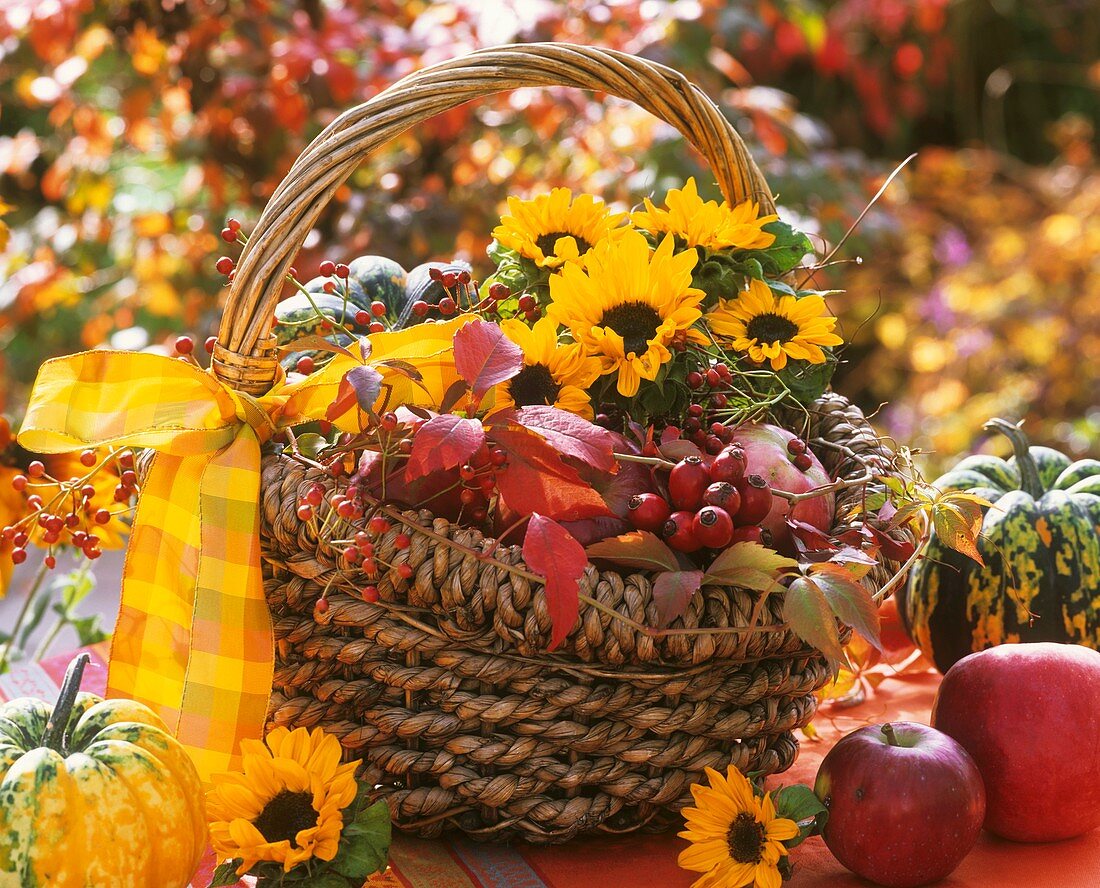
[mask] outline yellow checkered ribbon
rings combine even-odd
[[[263,591],[259,539],[260,447],[281,425],[323,417],[351,360],[342,358],[325,371],[295,385],[279,385],[259,399],[240,394],[189,362],[148,353],[94,351],[49,361],[40,368],[19,440],[27,449],[43,453],[67,452],[90,446],[129,446],[156,450],[141,491],[126,558],[119,616],[112,645],[108,695],[130,697],[151,706],[176,732],[204,777],[236,767],[240,739],[261,737],[270,693],[274,660],[270,618]]]
[[[263,589],[259,543],[260,447],[277,429],[323,417],[337,397],[342,376],[360,361],[340,354],[322,370],[293,385],[278,380],[271,391],[257,399],[241,394],[191,363],[154,354],[102,350],[47,361],[40,369],[18,441],[27,449],[43,453],[69,452],[91,446],[133,446],[156,451],[141,491],[127,552],[119,617],[112,644],[108,694],[136,699],[155,709],[189,750],[205,780],[213,773],[237,769],[240,739],[261,737],[273,676],[273,640]],[[383,377],[381,403],[436,407],[457,378],[453,357],[453,332],[473,318],[465,314],[449,322],[371,336],[371,362]],[[361,415],[354,409],[333,420],[344,431],[358,430]]]

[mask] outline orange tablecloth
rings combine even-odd
[[[675,859],[685,843],[672,834],[659,836],[598,837],[551,848],[484,846],[462,840],[426,841],[397,837],[392,848],[390,872],[371,881],[370,888],[635,888],[688,888],[695,877],[677,867]],[[983,833],[973,851],[950,878],[937,884],[943,888],[1100,888],[1100,828],[1083,837],[1051,845],[1024,845],[1005,842]],[[824,707],[814,721],[821,739],[803,743],[800,758],[791,770],[771,780],[769,786],[802,781],[812,785],[820,760],[840,737],[863,724],[891,720],[927,721],[940,676],[930,673],[888,679],[869,700],[853,708]],[[869,883],[846,872],[816,837],[802,845],[791,854],[796,869],[789,888],[867,888]],[[22,667],[0,679],[0,699],[25,694],[51,699],[69,655]],[[101,690],[103,670],[91,669],[85,686],[89,691]],[[194,888],[204,888],[209,883],[210,861],[195,877]],[[99,661],[102,649],[92,653]]]

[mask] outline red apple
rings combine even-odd
[[[969,655],[955,663],[943,678],[932,712],[932,723],[966,748],[982,773],[988,796],[985,828],[1007,839],[1024,842],[1049,842],[1075,837],[1100,825],[1100,653],[1082,646],[1044,642],[1027,644],[1007,644]]]
[[[956,741],[926,725],[908,722],[863,727],[843,737],[826,756],[819,769],[814,791],[830,813],[822,835],[828,848],[843,865],[856,874],[890,888],[911,888],[944,878],[956,868],[975,843],[985,812],[985,795],[980,772],[966,751]]]
[[[770,487],[792,493],[801,493],[830,483],[831,479],[815,455],[808,448],[804,454],[810,458],[810,467],[804,470],[795,465],[796,456],[788,448],[788,443],[798,437],[794,434],[776,426],[765,424],[746,424],[735,429],[730,443],[741,443],[746,455],[746,472],[762,475]],[[780,497],[773,497],[771,510],[765,519],[759,523],[770,532],[776,547],[783,551],[793,551],[793,541],[785,520],[789,516],[827,532],[832,528],[835,506],[835,496],[831,493],[801,501],[792,508],[788,501]]]

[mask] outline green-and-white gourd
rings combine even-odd
[[[898,606],[902,621],[913,640],[943,673],[966,654],[1004,643],[1048,641],[1083,644],[1100,650],[1100,461],[1088,458],[1073,463],[1066,455],[1047,447],[1030,446],[1021,430],[1007,421],[994,419],[985,426],[1010,438],[1015,454],[1009,461],[986,455],[970,455],[934,483],[938,489],[968,491],[989,500],[977,546],[985,566],[945,545],[934,533],[924,557],[915,568]]]

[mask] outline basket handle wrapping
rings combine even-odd
[[[478,98],[517,88],[535,86],[567,86],[603,92],[630,100],[676,128],[703,155],[716,176],[723,195],[733,205],[752,197],[766,214],[775,210],[769,188],[739,135],[710,98],[678,72],[660,64],[619,51],[559,43],[533,43],[489,48],[417,71],[337,118],[306,147],[268,202],[240,258],[223,315],[211,366],[218,377],[238,390],[257,395],[267,391],[277,374],[278,357],[269,329],[286,274],[303,241],[331,197],[368,154],[426,119]]]

